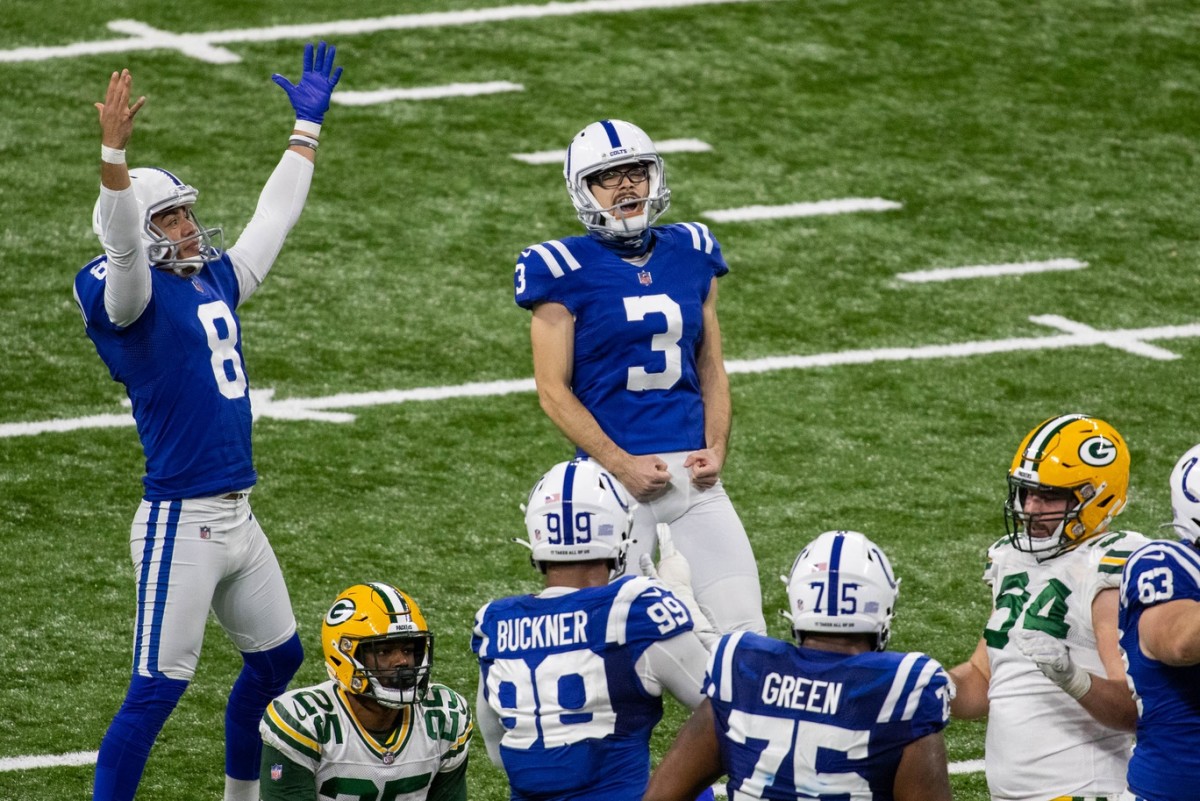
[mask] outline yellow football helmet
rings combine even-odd
[[[338,595],[325,617],[322,626],[322,644],[328,675],[347,692],[369,698],[386,707],[395,708],[419,702],[425,698],[429,685],[433,654],[433,636],[420,609],[410,596],[392,585],[375,582],[354,585]],[[385,649],[395,648],[398,644],[411,648],[411,664],[407,666],[382,666],[378,663]]]
[[[1037,426],[1023,439],[1014,457],[1008,476],[1009,491],[1005,509],[1006,524],[1011,543],[1019,550],[1038,554],[1040,559],[1052,558],[1105,531],[1113,518],[1122,511],[1126,503],[1129,480],[1130,456],[1123,438],[1112,426],[1101,420],[1077,413],[1050,418]],[[1052,494],[1061,492],[1067,501],[1065,512],[1026,512],[1027,493],[1031,490]],[[1041,529],[1058,521],[1050,536],[1033,536],[1030,528],[1037,528],[1040,520],[1045,522]]]

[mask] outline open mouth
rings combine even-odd
[[[633,197],[619,199],[613,209],[615,216],[625,217],[634,216],[641,214],[645,202],[645,198]]]

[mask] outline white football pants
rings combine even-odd
[[[278,562],[264,533],[250,509],[247,491],[235,498],[215,497],[170,501],[142,501],[132,525],[130,547],[135,570],[138,602],[134,638],[134,674],[191,681],[197,665],[210,607],[239,652],[265,651],[286,642],[297,629],[288,593]]]
[[[691,451],[658,454],[667,464],[672,477],[668,490],[655,500],[640,504],[634,513],[634,523],[625,573],[637,575],[641,553],[654,554],[657,544],[657,523],[669,523],[674,543],[690,564],[694,596],[720,633],[740,630],[766,634],[758,567],[745,530],[721,482],[707,490],[700,490],[691,483],[688,469],[682,466]]]

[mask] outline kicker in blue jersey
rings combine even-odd
[[[515,302],[528,310],[545,301],[563,304],[575,318],[574,366],[571,389],[609,437],[629,453],[642,454],[694,450],[705,447],[704,409],[695,357],[703,335],[703,307],[713,279],[729,272],[718,243],[706,226],[697,222],[654,227],[652,231],[653,248],[644,266],[633,265],[593,236],[572,237],[531,246],[521,253],[514,276]]]

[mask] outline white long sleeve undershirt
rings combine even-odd
[[[313,175],[314,164],[297,153],[286,151],[262,190],[254,215],[228,253],[239,284],[239,305],[249,298],[262,283],[278,255],[288,234],[303,210]],[[101,225],[100,239],[108,259],[108,270],[105,281],[105,309],[111,321],[122,328],[132,325],[141,315],[149,303],[152,291],[151,271],[142,237],[142,221],[132,188],[113,190],[101,186],[97,212]]]

